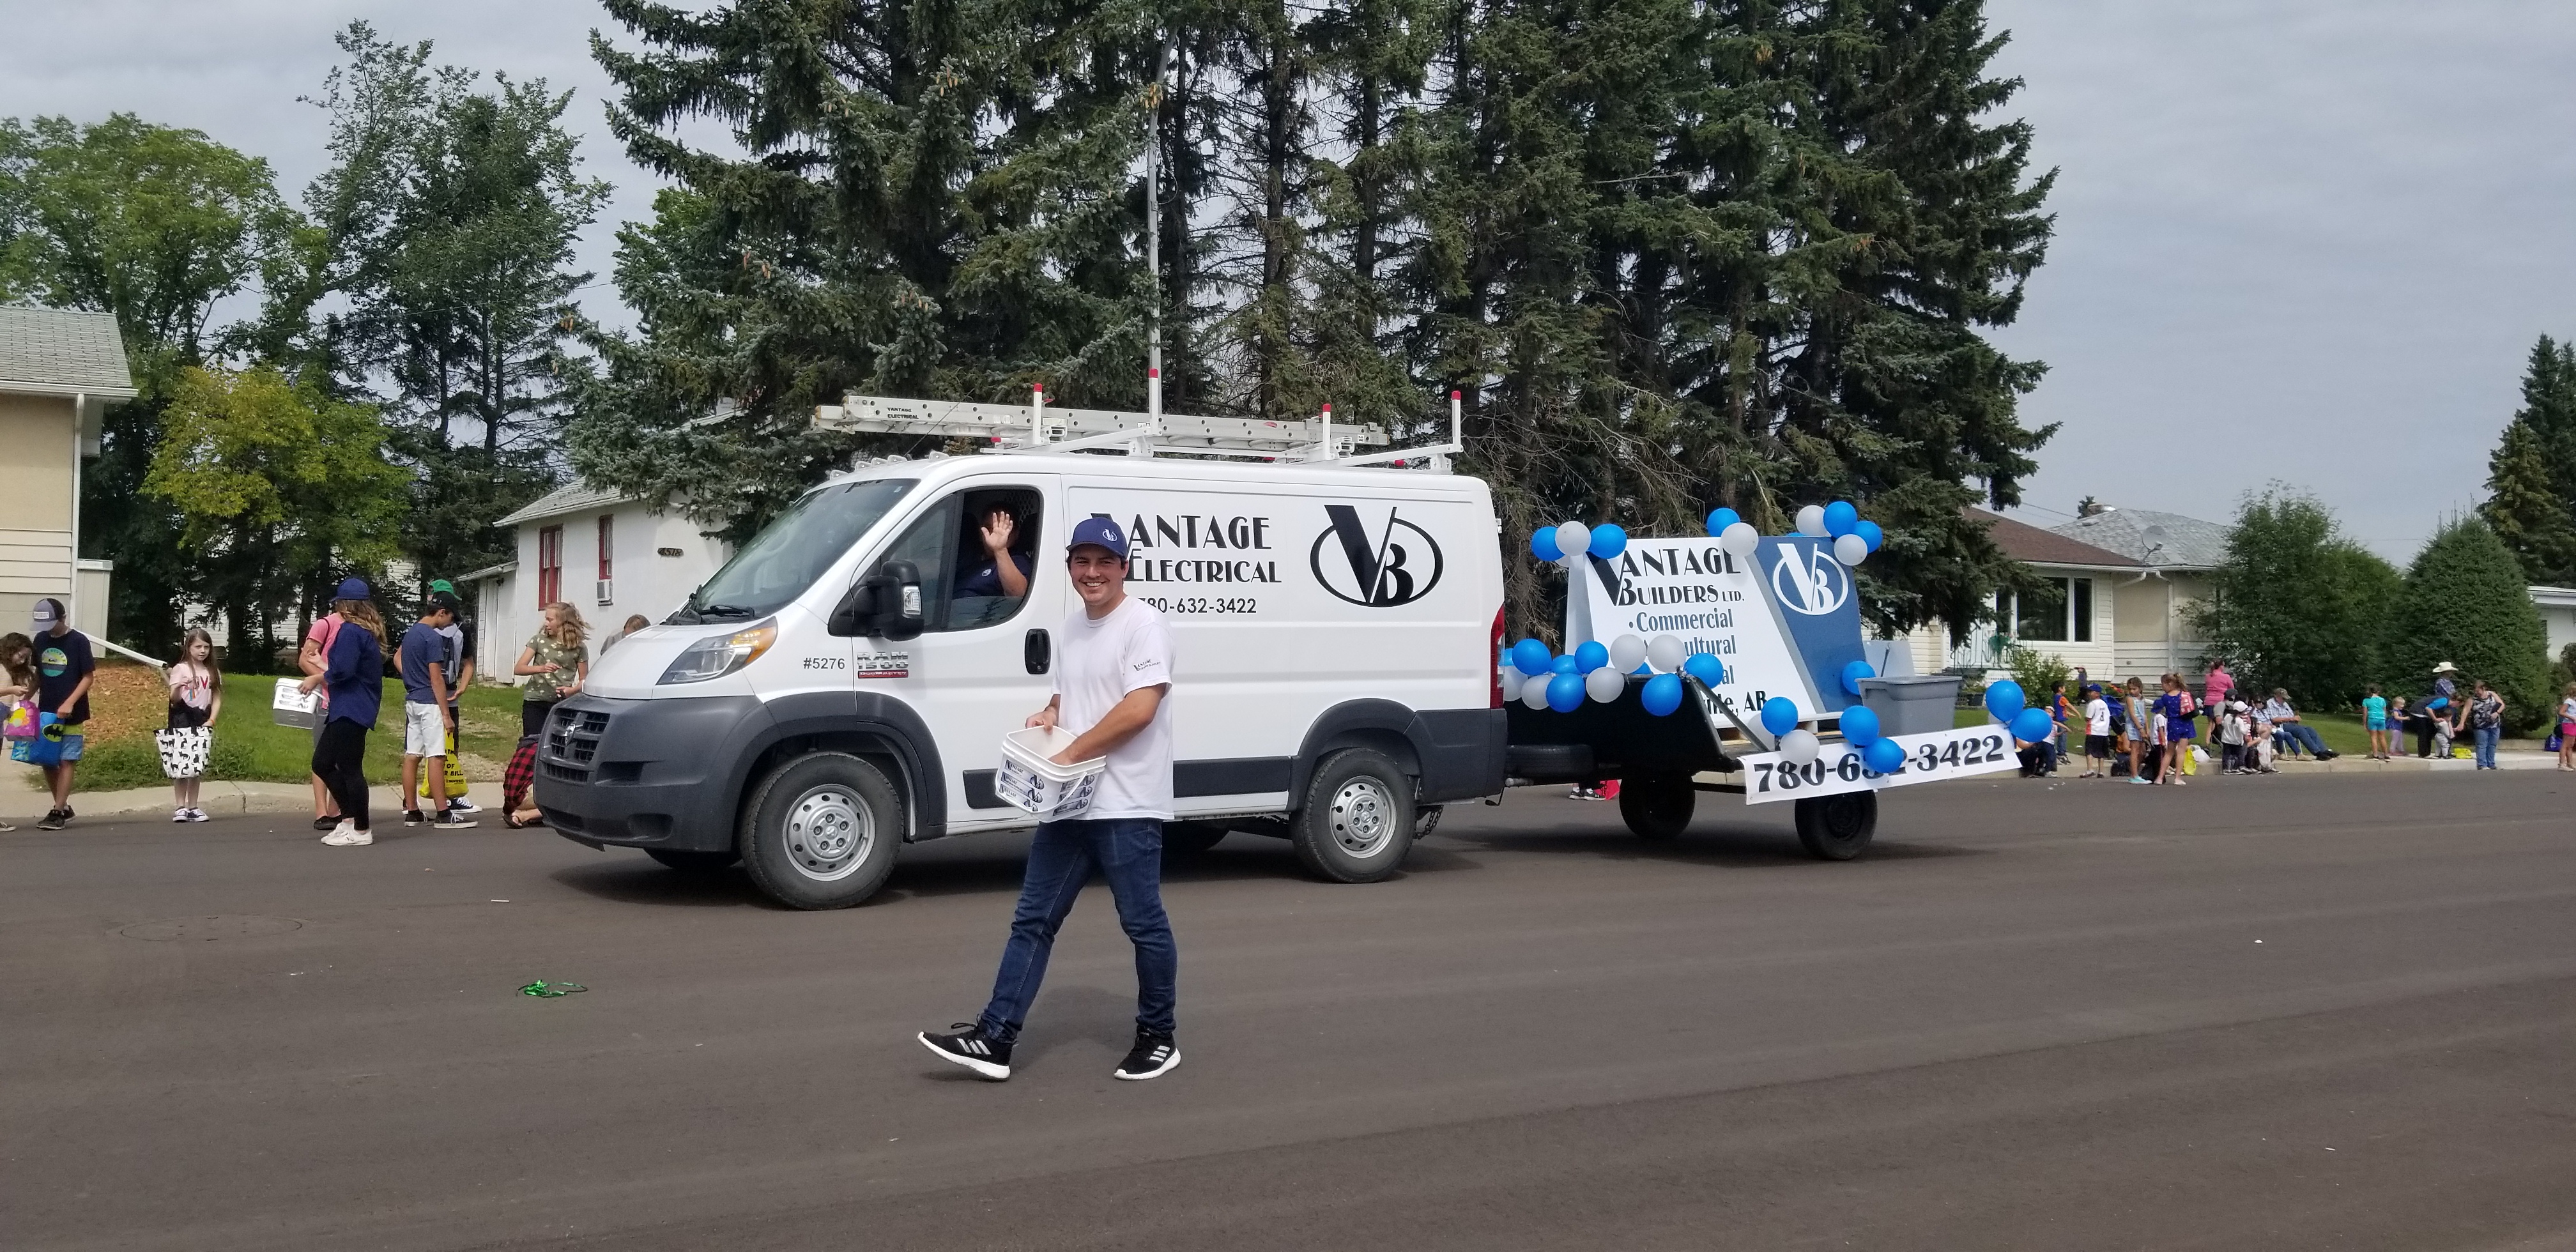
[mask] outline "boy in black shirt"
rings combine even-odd
[[[39,673],[37,713],[55,715],[59,736],[53,728],[41,733],[48,739],[58,738],[62,746],[60,764],[43,766],[51,791],[53,806],[38,828],[59,831],[74,815],[68,802],[83,741],[81,728],[89,716],[88,694],[96,668],[93,650],[86,636],[70,628],[66,608],[55,598],[38,600],[34,612],[36,662]]]

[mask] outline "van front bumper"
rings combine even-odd
[[[736,760],[741,746],[762,740],[770,714],[760,699],[750,696],[628,700],[578,695],[553,708],[541,732],[533,787],[537,805],[549,826],[567,838],[593,847],[614,846],[708,852],[731,850],[735,845]]]

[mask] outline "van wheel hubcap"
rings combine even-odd
[[[1366,859],[1383,851],[1395,833],[1396,804],[1383,783],[1373,777],[1359,777],[1346,782],[1335,795],[1329,807],[1329,816],[1334,836],[1342,850],[1355,858]]]
[[[790,861],[803,876],[819,881],[833,881],[848,876],[863,862],[875,839],[874,825],[866,805],[853,793],[836,785],[812,789],[798,799],[786,817],[783,830],[784,844]]]

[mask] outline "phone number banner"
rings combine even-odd
[[[1751,754],[1739,758],[1745,774],[1745,800],[1750,804],[1862,791],[1871,791],[2018,769],[2017,745],[2005,727],[1992,726],[1888,737],[1906,750],[1905,764],[1895,773],[1882,774],[1866,769],[1860,750],[1844,743],[1826,743],[1815,760],[1803,766],[1793,765],[1777,752]]]

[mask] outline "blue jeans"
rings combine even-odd
[[[2302,723],[2287,723],[2276,727],[2274,738],[2276,748],[2288,749],[2295,745],[2313,756],[2321,756],[2327,751],[2318,733],[2312,728]]]
[[[2500,727],[2474,727],[2473,731],[2474,737],[2474,757],[2476,767],[2482,769],[2496,769],[2495,755],[2500,734]]]
[[[1139,990],[1137,1023],[1141,1028],[1168,1036],[1174,1031],[1177,963],[1175,943],[1159,895],[1163,823],[1153,819],[1107,819],[1041,823],[1029,850],[1022,891],[996,979],[993,998],[977,1023],[990,1038],[1014,1039],[1042,982],[1057,932],[1096,867],[1108,882],[1124,931],[1134,945]]]

